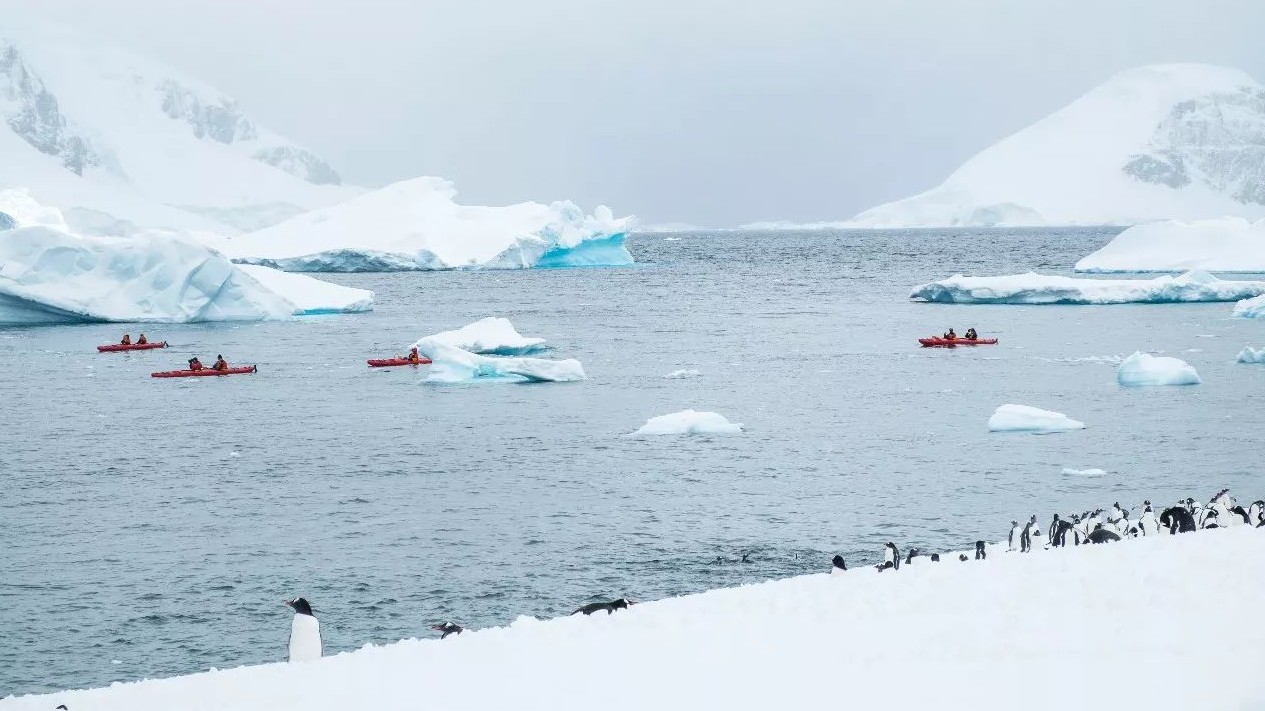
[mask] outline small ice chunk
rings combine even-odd
[[[1237,362],[1241,363],[1256,364],[1261,364],[1265,363],[1265,347],[1259,349],[1255,349],[1251,347],[1246,347],[1237,355]]]
[[[1071,468],[1063,468],[1062,473],[1066,475],[1080,476],[1083,477],[1101,477],[1107,474],[1105,470],[1098,468],[1079,469]]]
[[[1182,359],[1152,355],[1136,352],[1121,363],[1117,371],[1117,380],[1120,385],[1129,387],[1138,386],[1189,385],[1200,384],[1201,380],[1196,370]]]
[[[1072,419],[1061,413],[1041,409],[1029,406],[1012,404],[1004,404],[996,409],[988,422],[989,430],[993,432],[1011,432],[1009,431],[1043,433],[1086,428],[1085,424]]]
[[[678,369],[664,376],[666,379],[683,379],[697,377],[700,375],[700,371],[695,369]]]
[[[725,434],[742,432],[742,423],[730,423],[724,416],[714,412],[701,412],[688,409],[683,411],[651,418],[639,429],[631,435],[634,436],[688,434]]]
[[[1265,318],[1265,295],[1238,301],[1233,310],[1232,315],[1236,317],[1247,318]]]

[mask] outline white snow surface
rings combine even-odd
[[[631,435],[633,436],[715,434],[729,434],[742,432],[743,425],[739,423],[731,423],[724,416],[714,412],[702,412],[689,409],[680,412],[649,418],[645,424]]]
[[[484,382],[573,382],[587,379],[581,363],[576,359],[557,360],[522,357],[500,357],[479,355],[441,343],[424,339],[418,342],[419,353],[432,360],[426,382],[448,384]]]
[[[1027,432],[1044,433],[1086,428],[1084,423],[1074,420],[1061,413],[1023,405],[1005,404],[998,407],[988,421],[988,427],[991,432]]]
[[[1135,352],[1118,365],[1117,380],[1120,385],[1131,387],[1143,386],[1188,385],[1200,384],[1201,380],[1195,368],[1181,359],[1163,356],[1154,356],[1140,352]]]
[[[958,274],[950,278],[915,287],[909,298],[941,303],[976,304],[1099,304],[1209,302],[1235,301],[1265,294],[1265,281],[1243,281],[1221,280],[1205,272],[1193,271],[1175,277],[1168,275],[1147,279],[1109,279],[1068,277],[1033,273],[988,277],[968,277]]]
[[[299,275],[290,275],[263,268],[244,269],[194,241],[156,234],[123,238],[78,236],[48,227],[36,226],[8,230],[0,238],[0,325],[28,325],[109,321],[132,322],[254,321],[314,313],[367,311],[372,308],[373,292],[325,283]]]
[[[422,177],[393,184],[333,206],[297,216],[269,228],[212,242],[213,246],[236,259],[262,263],[292,271],[378,271],[471,268],[524,268],[536,266],[611,266],[632,264],[632,258],[623,244],[629,218],[615,218],[609,209],[601,205],[589,216],[571,202],[538,203],[529,202],[503,207],[466,206],[455,203],[456,191],[449,181],[432,177]]]
[[[1247,318],[1265,318],[1265,295],[1245,299],[1235,304],[1232,315],[1236,317]]]
[[[1142,67],[1120,72],[1065,107],[989,147],[966,162],[937,187],[923,193],[865,210],[847,223],[854,227],[875,227],[1114,224],[1127,225],[1162,219],[1200,219],[1232,215],[1256,219],[1265,217],[1265,186],[1260,181],[1265,171],[1265,88],[1241,70],[1200,64],[1173,64]]]
[[[1238,355],[1236,360],[1240,363],[1255,364],[1265,364],[1265,347],[1259,349],[1255,349],[1247,345]]]
[[[220,231],[255,229],[312,208],[329,205],[359,193],[362,189],[337,184],[337,174],[312,152],[284,138],[245,115],[232,98],[201,81],[154,60],[112,44],[102,35],[78,33],[61,26],[22,24],[21,14],[7,13],[0,21],[0,98],[0,142],[0,188],[25,186],[42,203],[59,206],[76,232],[120,235],[140,227]]]
[[[1265,649],[1256,635],[1215,628],[1259,618],[1260,591],[1265,585],[1265,530],[1239,526],[1171,536],[1152,536],[1110,544],[1007,552],[1004,544],[990,546],[987,560],[959,562],[950,554],[937,564],[921,556],[895,573],[864,566],[832,575],[826,560],[820,573],[638,604],[610,615],[574,616],[543,620],[522,616],[505,627],[471,630],[447,639],[412,639],[296,664],[279,662],[106,687],[0,699],[0,711],[48,711],[60,703],[75,711],[247,711],[435,708],[450,711],[495,711],[548,708],[554,711],[643,711],[647,709],[834,709],[846,692],[849,707],[959,711],[1066,710],[1070,699],[1105,699],[1127,692],[1127,706],[1152,711],[1252,711],[1265,702]],[[284,640],[286,622],[277,615],[278,640]],[[325,611],[327,623],[340,613]]]
[[[1265,218],[1254,222],[1235,217],[1186,222],[1171,220],[1138,225],[1126,229],[1105,246],[1077,262],[1075,271],[1104,273],[1117,272],[1182,272],[1192,270],[1243,272],[1265,272]]]
[[[546,339],[537,337],[526,337],[519,333],[508,319],[499,317],[487,317],[457,329],[424,336],[412,345],[424,350],[424,342],[439,343],[476,354],[505,355],[522,355],[545,348]]]

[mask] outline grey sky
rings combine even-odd
[[[233,95],[261,122],[324,155],[351,181],[372,186],[425,173],[454,179],[465,202],[497,203],[572,198],[588,209],[600,202],[645,221],[729,225],[758,220],[841,220],[871,205],[930,188],[976,151],[1062,105],[1120,69],[1147,63],[1193,61],[1236,66],[1265,81],[1265,1],[1223,0],[832,0],[450,0],[215,0],[207,2],[156,0],[46,0],[0,0],[0,9],[70,22],[167,61]]]

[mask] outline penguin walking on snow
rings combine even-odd
[[[305,598],[297,597],[284,603],[294,610],[291,632],[289,642],[289,662],[309,661],[322,657],[322,645],[318,622],[309,603]]]
[[[899,570],[900,564],[900,553],[894,543],[889,542],[884,545],[884,561],[881,565],[877,566],[879,572],[888,569]]]
[[[1020,530],[1019,524],[1016,520],[1012,520],[1012,524],[1008,538],[1008,550],[1012,551],[1016,550],[1016,543],[1017,543]]]

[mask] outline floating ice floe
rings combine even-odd
[[[1079,469],[1071,468],[1064,468],[1062,471],[1063,474],[1068,475],[1086,477],[1101,477],[1107,474],[1105,470],[1098,468]]]
[[[1192,270],[1243,272],[1265,272],[1265,219],[1251,222],[1239,216],[1191,221],[1163,221],[1137,225],[1126,229],[1105,246],[1077,262],[1074,269],[1081,272],[1182,272]]]
[[[700,371],[696,369],[678,369],[665,375],[664,378],[669,379],[684,379],[697,377],[700,375]]]
[[[1029,406],[1010,404],[1005,404],[998,407],[987,423],[991,432],[1031,432],[1040,433],[1064,431],[1085,428],[1085,424],[1072,419],[1061,413],[1041,409]]]
[[[1259,349],[1255,349],[1251,347],[1245,347],[1237,356],[1237,362],[1251,364],[1260,364],[1265,363],[1265,347]]]
[[[1231,315],[1242,318],[1265,318],[1265,296],[1258,296],[1239,301],[1235,306]]]
[[[243,268],[202,245],[176,236],[145,235],[122,238],[80,236],[49,227],[33,226],[6,231],[0,241],[0,324],[23,325],[93,322],[167,322],[254,321],[320,313],[346,313],[372,310],[373,295],[370,291],[339,286],[300,275],[289,275],[264,268]]]
[[[1176,277],[1166,275],[1150,279],[1133,280],[1084,278],[1044,275],[1034,273],[991,277],[967,277],[959,274],[947,279],[917,286],[909,298],[939,303],[978,304],[1100,304],[1210,302],[1236,301],[1265,294],[1265,281],[1241,281],[1221,280],[1205,272],[1192,271]]]
[[[456,192],[451,183],[440,178],[424,177],[396,183],[332,206],[297,215],[281,223],[245,235],[215,238],[211,244],[238,261],[268,265],[289,271],[346,272],[454,269],[499,269],[630,265],[634,261],[624,245],[629,218],[616,218],[608,208],[600,205],[590,216],[569,201],[544,204],[529,202],[503,207],[464,206],[454,202]]]
[[[419,351],[432,361],[426,381],[434,383],[513,382],[567,382],[582,381],[587,379],[581,363],[576,359],[556,360],[521,357],[504,357],[484,356],[440,343],[423,339],[419,344]]]
[[[742,432],[743,425],[739,423],[731,423],[724,416],[714,412],[702,412],[689,409],[679,412],[650,418],[641,428],[634,432],[632,436],[697,434],[726,434]]]
[[[1201,379],[1194,367],[1179,358],[1151,355],[1139,352],[1135,352],[1118,365],[1117,376],[1118,383],[1123,386],[1195,385],[1201,383]]]
[[[522,355],[545,348],[546,339],[521,335],[507,318],[488,317],[454,330],[446,331],[424,337],[413,344],[421,350],[424,346],[424,342],[438,343],[473,353],[489,355]]]

